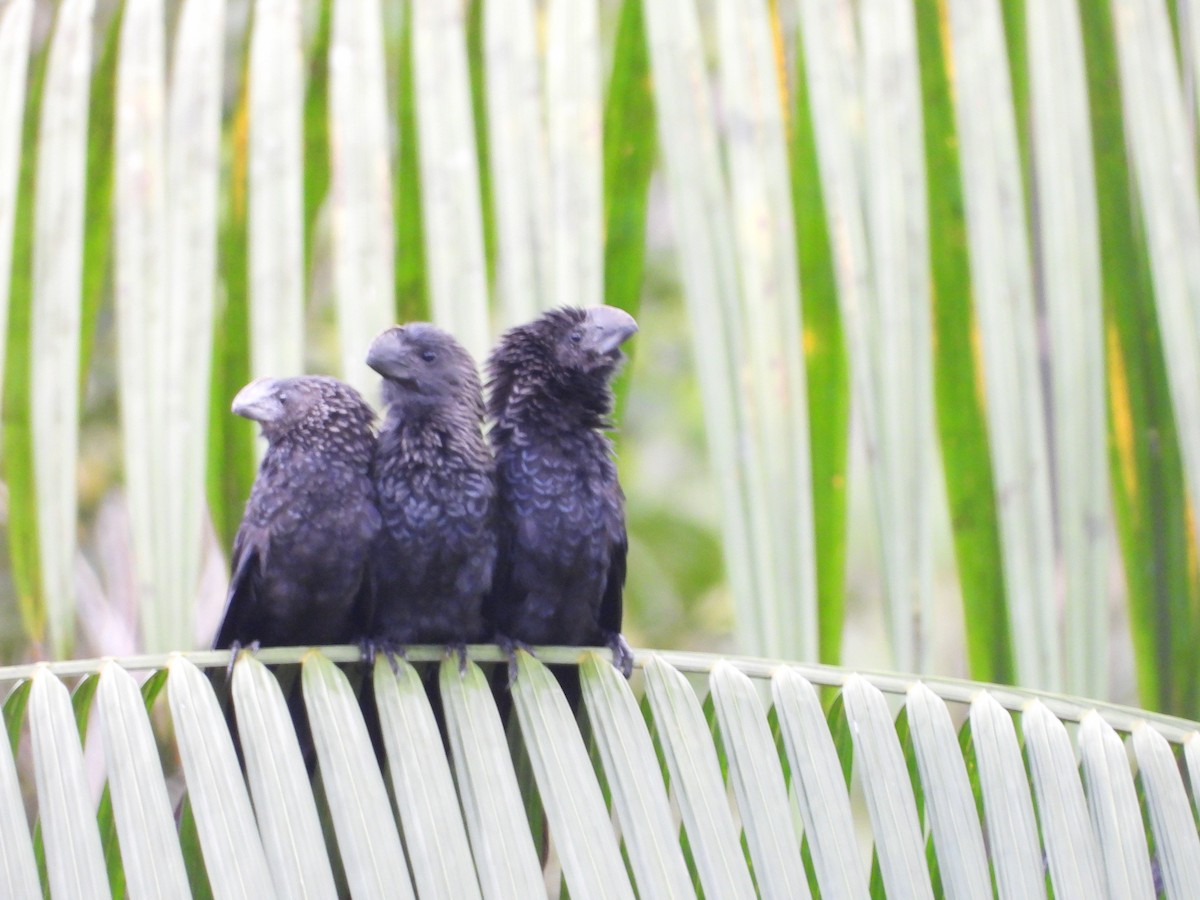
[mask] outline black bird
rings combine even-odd
[[[386,412],[371,470],[383,526],[372,548],[370,568],[375,602],[368,651],[402,652],[406,644],[438,643],[458,651],[461,665],[465,665],[465,644],[485,640],[490,633],[483,615],[483,602],[491,584],[496,550],[494,465],[482,432],[484,410],[481,384],[475,361],[456,339],[446,332],[426,322],[392,327],[375,338],[368,351],[367,364],[382,376]]]
[[[242,389],[233,401],[232,412],[260,423],[268,446],[235,539],[231,559],[232,575],[224,617],[214,641],[213,649],[236,649],[246,645],[319,645],[345,643],[360,636],[366,623],[368,597],[364,578],[369,549],[381,525],[368,470],[375,442],[372,427],[374,413],[354,388],[328,376],[259,378]]]
[[[612,650],[614,665],[629,677],[633,655],[620,633],[627,550],[623,497],[606,431],[613,401],[609,383],[625,357],[619,347],[638,330],[635,320],[623,310],[600,305],[589,309],[559,308],[504,334],[488,359],[490,439],[496,460],[501,545],[488,610],[501,646],[511,654],[519,644],[606,645]],[[578,704],[577,673],[573,669],[557,672],[572,707]]]

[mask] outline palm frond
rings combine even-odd
[[[1058,896],[1076,891],[1147,895],[1156,865],[1169,889],[1188,897],[1200,880],[1200,842],[1177,756],[1195,779],[1196,723],[1086,701],[977,684],[864,674],[772,661],[685,654],[640,654],[632,685],[612,672],[606,654],[578,648],[544,648],[520,657],[512,698],[541,802],[571,896],[692,895],[694,875],[707,895],[748,896],[778,888],[802,897],[812,883],[824,893],[867,894],[864,835],[876,849],[882,886],[890,893],[932,895],[931,858],[946,889],[965,896],[990,896],[992,871],[1001,893],[1039,897],[1049,881]],[[0,684],[31,685],[28,709],[38,813],[52,891],[72,895],[106,885],[105,870],[75,717],[64,680],[87,674],[82,691],[97,688],[107,772],[127,885],[178,886],[194,865],[170,824],[162,767],[151,739],[151,719],[131,675],[166,670],[171,719],[208,878],[217,894],[272,890],[331,896],[336,859],[357,896],[392,896],[446,889],[458,896],[529,897],[545,889],[513,764],[483,667],[504,662],[495,647],[475,647],[464,669],[451,658],[432,679],[439,648],[414,648],[394,672],[384,659],[376,663],[374,688],[397,805],[393,810],[359,707],[360,665],[354,648],[268,650],[235,664],[231,696],[239,715],[249,794],[226,724],[221,674],[226,652],[0,668]],[[6,749],[0,755],[0,848],[14,896],[36,884],[32,841],[20,809],[22,784]],[[297,665],[336,843],[323,833],[284,695],[268,665]],[[851,740],[850,763],[867,799],[867,821],[855,819],[829,719],[817,697],[820,685],[840,689]],[[580,732],[547,664],[580,664],[590,729]],[[1133,747],[1156,852],[1150,856],[1125,739]],[[916,762],[909,771],[892,710],[903,707]],[[439,684],[449,747],[443,747],[428,692]],[[706,682],[716,715],[710,724],[701,707]],[[590,762],[583,734],[591,734],[600,751]],[[779,723],[782,744],[771,737],[770,716]],[[636,705],[642,692],[648,701],[644,723]],[[918,817],[917,797],[928,805],[929,817]]]

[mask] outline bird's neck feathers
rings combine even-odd
[[[364,472],[370,463],[374,441],[370,426],[373,414],[367,409],[350,413],[315,417],[296,424],[285,433],[271,438],[263,464],[264,470],[272,465],[285,464],[288,460],[307,455],[328,457],[332,464],[343,464]]]
[[[481,387],[477,375],[453,385],[442,385],[442,390],[434,392],[422,392],[384,378],[382,395],[389,419],[394,415],[410,418],[436,418],[448,416],[475,416],[481,420],[484,412]]]
[[[464,431],[472,427],[478,431],[484,415],[482,392],[477,380],[473,386],[469,384],[451,393],[428,395],[409,390],[385,380],[383,394],[386,411],[383,430],[408,429],[444,429]]]
[[[472,459],[487,451],[482,435],[482,401],[469,407],[461,403],[450,404],[406,403],[389,405],[386,417],[378,439],[380,455],[387,456],[399,452],[409,456],[424,456],[443,458],[448,454]]]
[[[493,360],[488,405],[489,416],[501,429],[518,426],[570,430],[581,428],[607,430],[612,426],[608,418],[612,410],[613,398],[609,383],[616,367],[601,367],[588,371],[564,368],[544,352],[526,352],[513,360],[500,356]]]

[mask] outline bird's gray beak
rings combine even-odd
[[[393,327],[384,331],[373,340],[368,350],[365,364],[385,378],[403,379],[407,366],[403,363],[406,357],[403,338],[400,329]]]
[[[283,410],[277,391],[278,383],[276,379],[264,377],[254,380],[241,389],[234,398],[231,409],[234,414],[262,423],[268,423],[281,417]]]
[[[604,305],[589,308],[586,315],[585,340],[588,347],[601,354],[613,354],[630,337],[638,331],[638,326],[634,318],[624,310]]]

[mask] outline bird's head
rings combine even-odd
[[[614,371],[624,358],[621,347],[638,329],[637,323],[629,313],[615,307],[601,305],[585,309],[573,308],[562,308],[550,311],[534,324],[550,342],[556,363],[564,369],[584,373],[598,372],[606,377]]]
[[[502,336],[488,361],[489,383],[488,409],[493,420],[499,421],[515,414],[524,417],[547,415],[595,426],[601,425],[611,408],[612,399],[609,382],[624,359],[621,347],[638,329],[636,321],[625,311],[608,305],[587,308],[563,307],[548,311],[536,320],[511,329]]]
[[[451,334],[429,323],[418,322],[389,328],[375,338],[369,348],[366,364],[384,378],[384,401],[390,406],[458,404],[474,410],[481,406],[481,388],[476,363],[469,353]]]
[[[322,440],[358,439],[369,434],[374,414],[356,390],[334,378],[326,376],[298,376],[283,378],[260,377],[241,389],[233,400],[231,412],[260,424],[264,436],[272,443],[283,437],[294,435],[303,439]]]

